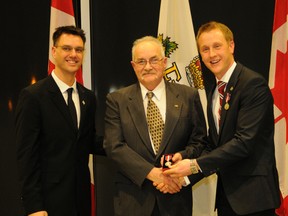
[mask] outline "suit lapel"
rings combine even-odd
[[[219,130],[219,134],[221,133],[222,127],[226,119],[226,116],[229,111],[231,104],[233,100],[233,93],[236,85],[238,81],[238,78],[243,66],[239,63],[238,63],[231,76],[227,84],[226,90],[224,95],[222,107],[221,112],[221,120]]]
[[[166,82],[166,117],[164,130],[163,137],[158,153],[158,156],[162,155],[162,153],[165,149],[169,141],[178,122],[182,109],[183,104],[181,100],[178,99],[179,94],[180,93],[175,90],[175,88],[172,89],[170,83]]]
[[[218,140],[218,136],[216,127],[217,121],[216,124],[213,115],[212,104],[213,94],[215,90],[216,86],[216,83],[214,83],[214,85],[211,90],[209,94],[208,93],[207,102],[207,113],[209,125],[209,136],[211,136],[213,140]]]
[[[131,94],[128,94],[128,101],[127,108],[130,114],[133,121],[134,125],[137,130],[139,135],[141,138],[143,142],[152,154],[154,154],[154,152],[152,148],[148,130],[148,126],[146,120],[145,109],[144,111],[143,101],[139,84],[135,85],[135,88],[132,89]]]
[[[84,88],[79,84],[77,82],[77,87],[79,96],[80,110],[80,118],[79,131],[80,133],[82,126],[83,128],[84,120],[86,118],[87,112],[87,106],[89,102],[87,96],[87,95]]]

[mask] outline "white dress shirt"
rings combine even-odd
[[[54,73],[54,69],[51,74],[56,83],[60,90],[67,105],[68,103],[68,94],[67,89],[72,88],[73,88],[72,97],[72,99],[75,105],[77,117],[77,123],[79,129],[80,117],[80,109],[79,96],[78,91],[76,85],[76,78],[72,86],[70,86],[65,83],[57,77],[58,76]]]
[[[166,94],[165,83],[163,79],[162,80],[156,88],[152,91],[154,94],[152,98],[152,99],[157,106],[159,110],[162,117],[162,119],[165,125],[166,113]],[[149,90],[147,90],[140,82],[141,94],[142,92],[143,103],[145,111],[145,115],[147,115],[147,109],[148,101],[147,92],[149,92]],[[151,144],[152,143],[153,143],[150,133],[149,132]],[[153,150],[156,155],[156,153],[154,147],[154,145],[152,145]]]
[[[212,104],[213,116],[216,128],[218,133],[219,133],[219,120],[220,118],[219,113],[220,105],[219,101],[220,101],[218,89],[217,84],[218,81],[221,81],[216,78],[216,86],[215,90],[213,94],[212,100]],[[235,61],[232,65],[224,75],[221,80],[227,84],[236,66],[236,62]],[[226,86],[224,90],[225,92],[227,86]]]

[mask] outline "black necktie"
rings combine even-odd
[[[69,88],[68,90],[67,88],[68,98],[68,105],[71,115],[73,121],[76,128],[78,128],[77,121],[77,115],[75,105],[72,99],[72,94],[73,88]]]

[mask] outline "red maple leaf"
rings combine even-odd
[[[273,89],[271,89],[274,99],[274,103],[278,108],[281,112],[281,115],[277,116],[275,119],[275,124],[283,118],[285,118],[286,122],[286,143],[288,143],[288,97],[288,83],[287,85],[288,79],[288,53],[283,53],[279,51],[277,51],[276,64],[275,81],[275,85]],[[287,43],[287,48],[288,46],[288,41]]]
[[[288,204],[288,196],[287,196],[283,199],[282,195],[281,197],[281,206],[277,209],[276,210],[277,215],[282,216],[287,216]]]

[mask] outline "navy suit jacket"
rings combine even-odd
[[[163,154],[180,152],[184,158],[189,157],[196,157],[200,155],[206,143],[206,129],[205,120],[198,92],[195,88],[177,84],[166,82],[166,118],[163,138],[157,155],[154,154],[149,135],[140,87],[138,83],[109,94],[107,96],[107,107],[105,119],[105,125],[104,148],[109,158],[113,160],[118,167],[118,171],[115,177],[116,192],[114,200],[115,215],[137,215],[150,216],[156,200],[160,209],[161,215],[173,215],[175,216],[192,214],[192,199],[191,186],[185,187],[178,193],[172,195],[160,193],[146,177],[153,167],[160,167],[160,159]]]
[[[274,208],[279,206],[280,200],[279,185],[275,159],[274,140],[274,127],[273,98],[266,81],[261,75],[247,68],[238,62],[227,85],[223,100],[219,136],[217,133],[212,111],[212,97],[216,84],[208,96],[207,112],[209,127],[209,144],[203,154],[197,161],[201,168],[205,177],[216,172],[220,175],[226,195],[231,206],[236,213],[242,215]]]
[[[90,175],[88,167],[88,161],[89,153],[93,153],[96,149],[95,138],[95,123],[96,99],[94,93],[77,83],[81,113],[79,131],[74,125],[67,105],[57,85],[50,74],[48,77],[32,85],[27,87],[21,91],[16,110],[16,130],[17,156],[19,167],[19,175],[22,187],[22,200],[27,214],[42,210],[48,211],[49,216],[61,216],[65,215],[74,216],[90,216],[91,206],[90,193]]]

